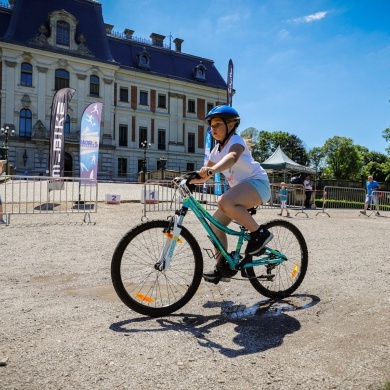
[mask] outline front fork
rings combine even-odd
[[[179,213],[175,215],[172,219],[173,225],[173,230],[169,229],[163,233],[167,236],[163,249],[157,264],[160,271],[169,269],[171,260],[176,246],[178,242],[181,242],[180,236],[182,228],[182,224],[185,214],[186,216],[187,209],[183,210],[182,208]]]

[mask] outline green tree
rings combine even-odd
[[[386,170],[387,165],[386,163],[390,160],[385,154],[378,152],[374,151],[370,151],[365,147],[358,145],[354,147],[356,147],[359,152],[361,156],[362,166],[361,173],[365,178],[369,175],[373,175],[376,180],[381,181],[385,181],[388,174]]]
[[[387,129],[383,130],[382,135],[384,139],[385,137],[386,142],[390,142],[390,128],[385,128]],[[387,148],[386,149],[387,153],[390,154],[390,146]]]
[[[292,135],[286,132],[279,131],[275,132],[270,132],[263,130],[259,132],[259,139],[255,148],[258,161],[263,161],[270,157],[274,153],[279,145],[288,157],[302,165],[307,165],[309,161],[309,158],[303,143],[296,135]]]
[[[259,155],[258,157],[257,143],[259,139],[259,130],[253,127],[250,127],[246,129],[242,131],[241,131],[240,135],[246,142],[248,146],[251,150],[253,158],[256,160],[261,161],[259,160],[258,159]]]
[[[259,138],[259,130],[253,127],[250,127],[240,132],[240,136],[245,139],[252,141],[253,143],[257,143]]]
[[[324,161],[325,155],[324,151],[322,147],[314,147],[308,152],[308,156],[310,161],[310,165],[317,171],[318,171],[322,168]]]
[[[360,153],[353,143],[352,139],[344,137],[335,136],[335,137],[329,139],[324,143],[323,149],[325,156],[325,160],[328,167],[325,171],[328,175],[336,179],[357,180],[360,176],[362,164],[362,158]]]

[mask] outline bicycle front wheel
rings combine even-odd
[[[169,227],[169,221],[161,220],[156,220],[138,225],[127,233],[118,244],[114,252],[111,265],[111,274],[113,285],[117,294],[124,304],[140,314],[156,317],[167,315],[183,307],[195,294],[201,281],[203,269],[203,258],[201,250],[196,240],[186,228],[182,227],[180,238],[177,243],[174,253],[170,263],[170,268],[162,271],[159,262],[167,238],[164,232]]]
[[[281,299],[291,295],[301,284],[305,276],[308,265],[308,252],[306,243],[302,234],[296,226],[289,222],[281,220],[274,220],[264,225],[273,234],[273,238],[270,242],[268,246],[274,250],[278,251],[288,258],[286,261],[276,264],[270,264],[263,266],[250,267],[246,269],[251,284],[257,291],[268,298]]]

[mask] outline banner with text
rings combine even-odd
[[[87,106],[82,116],[81,123],[80,150],[80,178],[97,179],[99,149],[100,133],[100,126],[103,103],[99,102],[95,102]],[[94,185],[96,182],[82,179],[81,184],[86,185]]]
[[[227,104],[230,106],[232,106],[233,88],[233,63],[231,59],[230,58],[228,65],[227,85]]]
[[[205,143],[204,162],[204,166],[206,166],[209,160],[210,156],[211,149],[212,145],[212,138],[211,129],[209,126],[206,133]],[[203,193],[206,193],[207,191],[206,181],[203,186]]]
[[[64,177],[64,149],[65,145],[64,134],[64,127],[67,115],[68,106],[75,92],[75,90],[71,88],[64,88],[59,90],[58,90],[53,99],[51,114],[50,129],[49,169],[48,176],[56,178]],[[63,181],[59,180],[49,180],[49,190],[63,189]]]

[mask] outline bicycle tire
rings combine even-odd
[[[287,256],[287,260],[277,265],[272,265],[249,267],[246,270],[251,284],[258,292],[267,297],[273,299],[282,299],[292,294],[301,284],[306,274],[308,266],[308,251],[305,239],[300,231],[296,226],[289,222],[281,220],[275,220],[265,224],[268,230],[272,232],[274,236],[270,242],[269,247],[282,253]]]
[[[155,220],[138,225],[125,234],[117,245],[112,258],[111,267],[111,277],[114,288],[121,301],[130,308],[141,314],[153,317],[165,316],[179,309],[189,302],[196,292],[202,279],[203,265],[203,256],[199,245],[193,236],[186,228],[182,227],[180,238],[177,244],[168,270],[162,271],[155,268],[157,262],[163,249],[166,238],[163,231],[170,223],[166,220]]]

